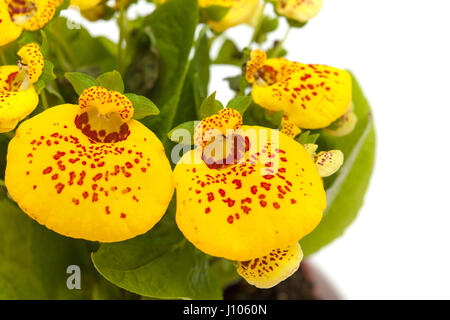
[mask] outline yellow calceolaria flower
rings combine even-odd
[[[218,32],[222,32],[232,27],[245,23],[249,23],[253,20],[254,16],[258,11],[261,4],[261,0],[199,0],[199,6],[202,8],[213,6],[218,6],[230,8],[224,17],[219,21],[208,21],[208,23],[214,31]],[[166,0],[156,0],[155,2],[158,4],[162,4],[168,1]]]
[[[177,195],[177,209],[176,220],[180,229],[188,240],[201,250],[210,255],[241,262],[240,272],[249,282],[262,287],[273,285],[283,280],[299,267],[301,256],[295,246],[298,241],[313,230],[319,223],[326,205],[326,197],[322,181],[310,155],[303,146],[288,136],[276,130],[255,126],[242,126],[242,117],[237,111],[227,108],[217,114],[203,120],[195,130],[195,143],[197,147],[183,156],[175,168],[174,173]],[[248,261],[270,256],[279,250],[286,250],[293,254],[290,259],[280,259],[269,267],[277,270],[267,271],[267,279],[260,283],[249,279],[254,276],[254,271],[244,271]],[[265,267],[257,264],[263,272]]]
[[[152,132],[139,122],[131,119],[134,113],[132,103],[123,94],[100,87],[92,87],[85,90],[79,99],[79,105],[66,104],[50,108],[20,125],[8,148],[5,183],[11,196],[28,215],[51,230],[66,236],[94,241],[109,242],[122,241],[147,232],[160,220],[167,208],[174,190],[172,171],[161,142]]]
[[[323,151],[318,153],[315,157],[315,161],[320,177],[327,177],[332,175],[338,171],[344,162],[344,155],[342,151],[338,150],[333,150],[329,151]]]
[[[218,32],[222,32],[230,28],[241,24],[248,23],[252,22],[255,15],[261,7],[261,0],[198,0],[198,5],[202,8],[206,8],[212,6],[218,6],[223,7],[230,8],[224,17],[219,21],[208,21],[208,23],[214,31]],[[158,5],[162,4],[167,2],[167,0],[153,0]]]
[[[277,13],[286,17],[290,19],[295,20],[301,23],[305,23],[317,15],[320,11],[322,7],[322,0],[278,0],[276,8]]]
[[[214,31],[218,32],[222,32],[232,27],[252,21],[255,14],[258,10],[260,6],[260,0],[199,0],[199,7],[217,6],[221,6],[230,8],[226,15],[219,21],[209,21],[208,23]]]
[[[350,134],[355,128],[358,121],[357,115],[355,114],[354,109],[353,102],[347,112],[328,127],[324,129],[325,132],[333,136],[341,137]]]
[[[270,288],[294,274],[298,269],[303,257],[303,253],[298,242],[294,244],[284,249],[279,249],[273,250],[265,256],[244,262],[239,262],[237,271],[247,282],[259,288]]]
[[[0,0],[0,46],[5,45],[17,39],[21,34],[23,30],[35,31],[45,26],[53,17],[56,11],[56,8],[61,4],[61,0]]]
[[[256,104],[270,111],[279,111],[284,110],[284,114],[295,124],[300,128],[311,129],[317,129],[326,127],[343,115],[349,108],[352,97],[352,84],[350,74],[346,71],[331,67],[322,65],[303,64],[282,58],[274,58],[268,59],[265,53],[260,50],[256,50],[251,53],[251,58],[247,64],[246,77],[247,81],[253,84],[252,91],[252,96]]]
[[[101,0],[71,0],[71,5],[74,6],[78,7],[81,10],[87,10],[95,7],[103,1]]]
[[[4,66],[0,66],[0,133],[12,131],[17,126],[18,122],[22,120],[30,114],[37,106],[39,102],[39,98],[33,85],[40,77],[42,73],[44,65],[44,58],[37,43],[31,43],[24,46],[18,51],[18,55],[21,59],[18,66],[10,65]]]

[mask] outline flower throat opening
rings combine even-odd
[[[35,15],[37,11],[37,7],[35,1],[23,0],[11,0],[8,5],[8,11],[12,21],[18,25],[23,25]]]
[[[118,92],[108,90],[102,87],[91,87],[83,92],[79,99],[79,105],[82,111],[75,119],[75,124],[78,129],[93,142],[104,143],[114,143],[126,140],[130,134],[129,127],[127,123],[135,113],[131,102],[123,95]]]

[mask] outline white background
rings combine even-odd
[[[355,222],[342,237],[311,258],[336,285],[346,299],[387,299],[450,298],[450,212],[447,200],[450,196],[449,187],[450,154],[448,145],[450,108],[450,0],[324,0],[323,11],[303,29],[292,31],[286,44],[290,59],[303,62],[326,64],[352,70],[359,80],[373,108],[377,129],[377,155],[375,171],[364,206]],[[222,79],[225,75],[234,75],[235,71],[218,67],[213,69],[213,81],[209,90],[217,90],[219,99],[226,101],[231,95]],[[117,39],[117,30],[109,23],[90,24],[91,32]],[[238,27],[228,33],[243,45],[249,41],[250,31],[249,27]],[[132,9],[131,15],[151,11],[142,3]],[[284,23],[275,38],[281,38],[285,28]],[[65,14],[77,20],[77,15],[72,12]]]

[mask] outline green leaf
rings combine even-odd
[[[164,144],[168,139],[167,134],[174,126],[174,122],[177,114],[182,106],[179,105],[180,98],[189,65],[188,61],[194,39],[195,31],[198,21],[198,0],[172,0],[163,5],[158,7],[149,17],[145,19],[144,24],[150,27],[154,36],[155,46],[159,53],[159,78],[156,85],[148,96],[159,106],[161,112],[160,116],[149,119],[143,119],[143,123],[154,131]]]
[[[86,74],[77,72],[66,72],[64,75],[66,79],[70,82],[73,87],[75,91],[78,95],[81,95],[85,89],[95,86],[99,86],[99,82],[94,78]]]
[[[227,107],[230,108],[237,110],[241,115],[243,115],[252,103],[252,97],[250,96],[238,96],[229,101]]]
[[[290,27],[297,28],[302,28],[308,23],[306,22],[301,22],[291,19],[287,19],[287,21]]]
[[[50,57],[53,62],[58,62],[58,66],[63,70],[69,71],[82,71],[86,72],[90,71],[90,74],[97,76],[103,72],[113,70],[116,66],[116,60],[115,53],[112,53],[110,49],[111,42],[102,37],[93,37],[84,27],[80,26],[71,29],[67,27],[68,19],[61,17],[53,19],[52,23],[48,24],[45,29],[51,45],[52,49],[49,53]]]
[[[127,63],[128,66],[125,73],[125,80],[128,90],[141,95],[149,95],[157,82],[159,74],[159,55],[157,50],[155,47],[155,38],[151,32],[151,28],[139,19],[138,21],[132,21],[132,23],[137,25],[131,30],[127,43],[127,52],[126,57],[128,57]]]
[[[45,228],[27,216],[12,202],[5,198],[0,200],[0,299],[90,299],[93,284],[98,280],[89,257],[87,242],[63,237]],[[81,290],[69,290],[65,284],[69,275],[66,272],[69,265],[78,265],[81,270]]]
[[[223,79],[228,82],[229,86],[230,89],[236,92],[239,92],[241,89],[241,79],[243,78],[241,74],[238,74],[240,75],[229,77]]]
[[[48,39],[46,33],[41,29],[40,31],[42,39],[42,44],[41,42],[40,48],[41,52],[45,59],[47,57],[49,48]]]
[[[216,93],[217,92],[214,92],[203,101],[200,107],[200,115],[201,119],[203,119],[215,114],[221,110],[223,109],[223,107],[220,102],[215,99]]]
[[[241,66],[242,62],[243,55],[236,45],[232,40],[228,39],[226,39],[222,45],[222,46],[214,62],[216,64],[223,64],[230,65]]]
[[[70,1],[72,0],[63,0],[59,6],[57,7],[55,12],[54,17],[58,17],[61,11],[67,9],[70,5]]]
[[[170,140],[176,143],[184,143],[188,142],[183,140],[184,135],[182,136],[177,135],[179,134],[175,134],[176,131],[181,130],[186,130],[190,137],[190,144],[192,145],[194,142],[194,132],[196,124],[196,121],[189,121],[184,123],[183,123],[172,129],[168,134],[168,136]]]
[[[227,7],[218,5],[211,5],[209,6],[200,8],[200,21],[205,23],[209,21],[219,21],[223,19],[229,11],[231,7]]]
[[[124,92],[124,85],[121,74],[118,71],[114,70],[115,71],[108,72],[101,75],[97,78],[98,83],[103,87],[109,90],[116,91],[122,93]]]
[[[210,269],[207,256],[198,250],[184,239],[183,235],[178,231],[173,214],[175,210],[175,204],[173,201],[168,211],[162,221],[146,234],[123,242],[108,244],[102,244],[99,250],[91,256],[97,270],[107,279],[116,285],[127,290],[144,296],[162,299],[221,299],[221,288]]]
[[[279,24],[278,21],[279,21],[277,17],[273,18],[266,16],[265,15],[261,23],[260,27],[254,37],[255,41],[260,44],[266,41],[267,39],[267,35],[277,29]]]
[[[264,109],[255,103],[251,103],[251,104],[247,111],[243,116],[244,124],[254,126],[261,126],[276,129],[280,128],[281,126],[282,117],[285,111],[274,112],[270,112]]]
[[[44,60],[44,67],[41,75],[39,79],[34,85],[36,92],[39,94],[43,88],[45,88],[47,84],[55,79],[56,79],[56,75],[54,73],[54,67],[53,63],[48,60]]]
[[[136,120],[142,119],[148,116],[154,115],[158,115],[160,112],[156,105],[149,99],[143,96],[138,95],[130,93],[128,93],[124,95],[132,102],[134,110],[134,114],[133,119],[138,119]]]
[[[195,120],[199,119],[200,109],[200,105],[207,96],[210,74],[209,40],[207,34],[208,26],[204,26],[199,33],[198,37],[195,44],[195,53],[189,64],[189,68],[179,101],[178,107],[178,111],[174,119],[173,125],[178,124],[191,120]]]
[[[295,140],[301,144],[303,145],[308,144],[315,144],[320,135],[319,133],[313,134],[311,134],[311,131],[304,131],[306,132],[302,132]]]
[[[222,288],[225,288],[234,282],[238,281],[242,279],[237,272],[237,268],[236,263],[222,258],[218,258],[212,263],[211,267],[212,271],[216,277],[220,284]]]
[[[333,137],[323,132],[320,137],[318,143],[324,150],[338,149],[343,151],[345,156],[345,161],[343,166],[335,176],[325,179],[325,183],[327,192],[327,207],[322,220],[318,227],[310,234],[300,241],[303,250],[306,255],[312,254],[344,233],[345,229],[351,224],[356,217],[359,210],[363,203],[364,196],[369,183],[374,163],[375,151],[375,131],[370,108],[368,103],[355,79],[353,79],[353,101],[356,115],[358,116],[358,122],[356,127],[352,133],[344,137]]]

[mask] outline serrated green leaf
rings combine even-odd
[[[176,225],[174,215],[175,205],[173,201],[168,211],[162,221],[146,234],[123,242],[108,244],[102,244],[99,250],[92,255],[92,259],[97,270],[107,279],[120,287],[143,296],[164,299],[221,299],[221,287],[211,272],[208,261],[208,257],[186,241]]]
[[[97,78],[98,83],[103,87],[109,90],[116,91],[122,93],[124,92],[124,83],[121,75],[118,71],[114,70],[115,71],[108,72],[103,74],[98,77]]]
[[[220,102],[215,99],[216,93],[217,92],[214,92],[203,101],[200,107],[200,115],[201,119],[204,119],[219,112],[223,107]]]
[[[186,143],[185,139],[182,138],[186,136],[185,135],[181,135],[175,134],[176,132],[180,130],[184,130],[186,131],[186,135],[189,134],[190,138],[189,144],[190,142],[191,146],[194,142],[194,132],[196,124],[196,121],[188,121],[177,126],[171,130],[168,134],[169,139],[174,142],[177,143]]]
[[[319,138],[318,143],[322,149],[326,150],[337,149],[343,151],[345,158],[344,165],[337,174],[324,180],[327,192],[327,207],[322,220],[318,227],[310,234],[300,241],[305,255],[310,255],[343,234],[346,228],[352,223],[363,203],[364,196],[369,183],[374,163],[375,151],[375,131],[370,108],[368,103],[355,79],[353,77],[353,95],[354,111],[359,119],[357,125],[352,133],[343,137],[334,137],[323,132]]]
[[[94,78],[84,73],[74,72],[66,72],[64,75],[66,79],[70,82],[73,87],[75,91],[78,95],[81,95],[85,89],[95,86],[99,86],[99,82]]]
[[[252,97],[250,96],[238,96],[229,101],[227,108],[231,108],[238,111],[241,115],[243,115],[252,103]]]
[[[142,119],[148,116],[161,114],[160,113],[160,112],[156,105],[149,99],[143,96],[138,95],[130,93],[125,94],[125,96],[132,102],[134,110],[134,114],[133,119],[138,119],[136,120]]]
[[[41,75],[39,79],[34,85],[35,89],[38,94],[42,91],[41,90],[45,88],[47,84],[55,79],[56,79],[56,75],[54,73],[54,67],[53,63],[48,60],[44,60],[44,67]]]

